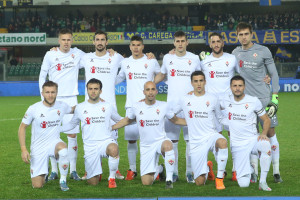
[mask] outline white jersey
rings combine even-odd
[[[193,88],[190,83],[191,82],[191,78],[190,77],[193,72],[197,70],[200,70],[200,61],[198,56],[192,53],[188,52],[183,56],[181,58],[174,54],[175,55],[168,54],[164,56],[161,71],[162,74],[167,74],[168,84],[168,88],[167,101],[170,102],[170,101],[174,102],[175,106],[178,102],[180,97],[187,94],[189,92],[193,90]]]
[[[101,98],[110,103],[115,105],[116,103],[115,92],[115,82],[118,71],[118,69],[120,66],[120,62],[124,59],[121,55],[117,53],[110,57],[108,51],[104,56],[98,57],[95,52],[92,53],[88,53],[83,56],[80,63],[82,63],[79,65],[85,67],[85,76],[86,84],[90,79],[95,78],[101,81],[103,86],[102,89]],[[88,96],[86,92],[86,99],[88,99]]]
[[[64,53],[59,50],[55,51],[48,51],[45,56],[42,64],[39,79],[39,87],[42,92],[42,85],[46,82],[47,73],[49,76],[49,80],[54,82],[58,84],[58,92],[57,96],[75,96],[79,94],[78,89],[78,77],[80,60],[84,52],[76,48],[71,48],[68,53]]]
[[[212,93],[218,96],[218,98],[222,98],[222,95],[223,97],[225,93],[230,93],[230,82],[231,78],[235,75],[235,72],[239,72],[239,67],[235,56],[224,52],[222,56],[218,58],[214,57],[213,54],[212,54],[205,58],[205,60],[201,61],[201,69],[204,73],[206,78],[207,83],[205,87],[205,91]]]
[[[144,84],[149,81],[153,81],[154,80],[154,76],[160,72],[160,67],[156,59],[147,59],[146,55],[145,54],[142,58],[136,59],[134,59],[131,55],[129,58],[125,58],[121,63],[121,69],[119,73],[117,78],[117,82],[119,82],[125,79],[126,77],[127,87],[126,103],[125,106],[126,108],[134,106],[133,105],[133,104],[145,98],[144,94],[143,93],[144,88]]]
[[[257,131],[257,116],[262,116],[266,113],[261,103],[258,98],[246,94],[244,98],[240,102],[235,101],[233,95],[227,95],[221,103],[221,107],[225,109],[228,120],[228,125],[229,125],[231,145],[234,146],[243,146],[247,145],[249,141],[253,140],[253,138],[257,138],[259,134]]]
[[[111,119],[116,122],[122,119],[120,117],[112,105],[106,102],[99,102],[95,104],[92,104],[86,101],[81,103],[76,106],[75,112],[70,124],[79,124],[81,121],[82,137],[84,145],[84,149],[86,150],[90,147],[94,147],[95,143],[96,145],[98,141],[103,141],[107,139],[112,139],[111,128]]]
[[[148,105],[144,102],[139,102],[133,105],[133,106],[129,111],[128,115],[126,116],[130,119],[136,119],[139,131],[140,137],[140,145],[149,147],[150,146],[154,143],[161,140],[166,138],[165,128],[164,127],[165,118],[166,116],[169,120],[170,119],[174,117],[174,113],[173,113],[170,108],[169,110],[166,102],[164,102],[156,100],[155,104],[151,105]]]
[[[198,144],[207,141],[209,137],[217,132],[215,122],[216,116],[220,120],[222,120],[222,115],[220,109],[220,105],[217,97],[214,95],[206,92],[203,96],[186,95],[181,98],[178,106],[176,106],[175,111],[176,113],[183,110],[184,115],[187,123],[189,134],[189,140],[191,144]]]
[[[64,115],[71,112],[72,108],[63,102],[56,101],[54,105],[50,107],[45,106],[42,101],[36,103],[29,107],[24,116],[21,122],[27,125],[32,124],[31,133],[32,133],[31,140],[31,155],[38,155],[43,152],[46,147],[55,140],[60,138],[60,128],[62,121]]]

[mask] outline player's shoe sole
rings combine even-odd
[[[223,184],[223,179],[217,178],[215,180],[215,185],[217,190],[221,190],[225,189],[224,182]]]
[[[282,183],[283,181],[281,178],[280,174],[275,174],[273,175],[274,179],[274,182],[277,183]]]
[[[268,191],[272,191],[272,189],[268,186],[266,182],[262,183],[259,183],[259,190]]]
[[[213,181],[211,180],[215,180],[215,176],[213,170],[213,165],[212,161],[208,161],[207,164],[209,168],[208,178],[206,179]]]

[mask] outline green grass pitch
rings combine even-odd
[[[300,101],[300,93],[279,93],[280,103],[278,115],[280,125],[276,130],[278,139],[280,144],[280,171],[284,182],[280,184],[275,184],[272,178],[272,166],[267,179],[269,186],[274,190],[271,192],[263,192],[258,190],[258,183],[251,184],[249,188],[239,188],[237,183],[231,181],[231,174],[232,162],[230,153],[227,168],[228,175],[224,182],[227,189],[220,191],[215,190],[214,182],[210,181],[203,187],[199,187],[194,184],[188,184],[185,179],[185,142],[183,141],[182,134],[179,144],[179,176],[180,180],[174,184],[174,190],[165,190],[165,182],[156,182],[151,186],[142,186],[139,174],[134,181],[117,180],[118,189],[108,189],[107,184],[108,170],[107,159],[103,159],[103,178],[99,185],[95,186],[88,186],[85,180],[79,182],[68,179],[68,184],[71,189],[67,192],[62,192],[59,187],[57,179],[48,183],[41,189],[33,189],[31,185],[29,166],[21,160],[21,154],[17,134],[19,125],[24,114],[28,106],[40,100],[40,97],[1,97],[0,102],[0,199],[29,199],[72,198],[132,198],[167,197],[192,196],[300,196],[300,170],[300,150],[299,146],[300,142],[300,137],[299,133],[300,125],[299,105]],[[124,176],[128,168],[127,149],[127,144],[124,140],[124,129],[119,130],[120,162],[119,169]],[[80,175],[84,175],[84,168],[83,151],[81,134],[78,135],[79,151],[77,166],[77,170]],[[120,115],[124,116],[125,112],[124,108],[125,100],[125,96],[117,96],[118,107]],[[29,150],[31,132],[28,128],[26,142]],[[158,100],[166,100],[166,95],[158,95]],[[211,153],[209,159],[216,163]],[[84,97],[80,95],[79,102],[83,101]],[[66,135],[62,134],[62,138],[66,141]],[[139,170],[139,158],[138,161],[138,172]],[[216,172],[216,164],[214,169]]]

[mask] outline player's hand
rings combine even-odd
[[[190,95],[191,95],[195,92],[193,91],[191,91],[187,94]]]
[[[24,162],[29,164],[30,162],[30,158],[31,160],[29,152],[27,150],[23,150],[21,154],[22,159]]]
[[[151,52],[147,53],[146,52],[147,59],[156,59],[155,55]]]
[[[175,49],[173,49],[169,51],[169,54],[174,55],[175,53]]]
[[[112,50],[114,49],[107,49],[108,53],[109,51],[109,56],[111,57],[115,55],[117,52],[117,51]]]
[[[268,139],[267,135],[262,134],[258,136],[258,141],[260,140],[264,141],[263,140],[269,141],[269,137]]]
[[[49,50],[52,51],[58,51],[59,48],[57,47],[53,47]]]
[[[268,84],[269,85],[270,85],[271,79],[267,74],[264,78],[264,82]]]
[[[210,53],[208,52],[202,51],[199,55],[201,60],[205,60],[206,57],[210,55]]]

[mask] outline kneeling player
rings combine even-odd
[[[173,112],[170,112],[167,106],[167,102],[157,101],[156,98],[157,92],[156,86],[153,82],[149,81],[144,84],[145,101],[136,103],[129,111],[127,117],[123,119],[112,127],[113,130],[121,128],[131,123],[136,120],[138,124],[138,128],[140,136],[140,151],[141,159],[140,167],[142,183],[144,185],[151,185],[155,179],[155,174],[162,173],[163,169],[158,164],[159,155],[161,154],[165,157],[166,175],[166,189],[173,188],[172,180],[173,170],[174,172],[175,155],[173,149],[172,143],[166,136],[164,129],[164,123],[165,117],[170,118],[174,116]]]
[[[62,191],[67,191],[69,189],[66,183],[66,178],[69,166],[67,145],[60,139],[60,126],[64,115],[72,113],[72,108],[63,102],[56,101],[58,85],[51,81],[50,81],[43,84],[42,89],[42,95],[45,99],[29,107],[20,125],[18,135],[22,153],[22,158],[25,163],[30,163],[30,169],[33,188],[42,188],[45,182],[45,178],[48,174],[48,163],[49,157],[54,157],[58,160],[61,177],[60,178],[60,186]],[[32,123],[31,151],[30,155],[25,144],[25,138],[26,128]]]
[[[250,164],[250,154],[257,154],[260,158],[261,173],[260,177],[259,190],[271,191],[266,182],[266,178],[271,164],[271,146],[267,134],[270,124],[270,120],[258,98],[245,94],[244,95],[245,83],[244,77],[238,76],[234,76],[231,80],[230,87],[233,94],[224,98],[221,104],[224,109],[225,109],[228,116],[228,123],[231,134],[230,140],[231,144],[231,149],[234,165],[236,169],[238,183],[240,187],[248,187],[250,183],[251,173],[253,173],[253,169]],[[262,133],[259,135],[256,128],[257,120],[258,115],[264,123]]]
[[[87,180],[88,184],[95,185],[99,184],[99,178],[102,171],[101,160],[108,157],[108,163],[110,172],[109,175],[109,188],[116,188],[117,186],[115,180],[116,173],[119,163],[119,151],[118,146],[112,137],[110,127],[110,120],[118,122],[121,118],[112,105],[106,102],[102,102],[100,99],[100,95],[102,91],[102,82],[94,78],[89,80],[86,86],[89,99],[86,101],[77,105],[74,115],[70,123],[63,126],[63,132],[73,128],[81,122],[82,134],[84,149],[85,167],[87,174]]]
[[[172,122],[179,125],[187,125],[189,130],[190,152],[195,181],[197,185],[204,185],[209,171],[207,164],[207,158],[209,150],[214,153],[218,166],[218,170],[217,177],[215,181],[216,187],[217,190],[225,189],[223,178],[227,162],[228,156],[227,140],[222,135],[217,132],[214,120],[217,116],[220,121],[222,120],[222,115],[217,97],[209,93],[205,92],[205,86],[206,82],[204,73],[200,71],[196,71],[191,74],[191,83],[194,89],[193,95],[187,95],[182,98],[178,106],[175,110],[176,114],[182,110],[186,119],[175,117],[171,119]]]

